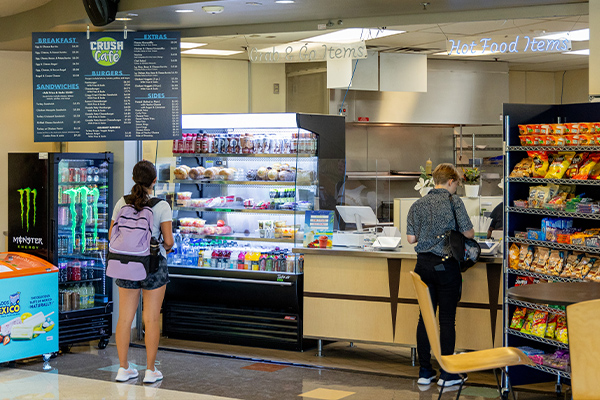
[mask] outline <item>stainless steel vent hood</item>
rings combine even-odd
[[[456,61],[428,60],[427,93],[409,92],[378,92],[349,90],[345,101],[347,112],[346,122],[369,123],[418,124],[479,125],[501,124],[502,104],[509,101],[509,87],[508,64],[499,62]],[[330,114],[337,114],[345,94],[345,90],[330,90]]]

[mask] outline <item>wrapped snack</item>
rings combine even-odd
[[[521,286],[534,283],[533,282],[533,277],[522,276],[518,276],[515,281],[515,287]]]
[[[566,123],[565,126],[565,133],[568,134],[578,134],[579,132],[579,124],[577,123]]]
[[[526,125],[527,134],[538,134],[540,133],[541,125],[534,124],[530,124]]]
[[[527,252],[525,258],[523,262],[522,269],[530,271],[532,269],[534,254],[534,247],[532,246],[528,246],[527,248]]]
[[[519,133],[521,135],[527,134],[527,129],[526,125],[518,125]]]
[[[266,167],[260,167],[257,171],[257,173],[256,173],[259,180],[267,180],[267,177],[268,171]]]
[[[575,152],[559,152],[554,158],[551,165],[549,167],[547,172],[544,177],[547,179],[561,179],[565,173],[575,155]],[[535,159],[534,162],[535,165]]]
[[[513,243],[510,248],[509,253],[509,268],[517,270],[519,267],[519,248],[517,244]]]
[[[536,253],[537,258],[532,265],[535,272],[542,273],[546,272],[547,265],[550,254],[550,249],[543,247],[538,247]]]
[[[553,135],[547,135],[545,136],[544,137],[544,141],[543,145],[550,146],[555,146],[557,145],[559,136]]]
[[[528,157],[523,159],[515,165],[512,172],[510,173],[509,177],[529,177],[531,173],[531,167],[533,163],[533,159],[530,157]]]
[[[526,153],[532,158],[531,176],[535,178],[541,178],[545,177],[548,171],[549,161],[547,152],[541,151],[531,151]]]
[[[574,275],[572,272],[571,277],[574,278],[581,279],[585,278],[588,273],[597,259],[588,255],[585,255],[574,269]]]
[[[579,146],[588,146],[593,144],[594,139],[594,135],[590,134],[581,134],[580,132],[579,137]]]
[[[514,312],[512,318],[510,326],[511,329],[520,330],[521,330],[525,322],[525,318],[527,311],[528,310],[524,307],[517,307]]]
[[[579,123],[579,131],[580,135],[582,134],[586,134],[593,133],[594,128],[592,123]]]
[[[585,278],[585,280],[593,282],[598,282],[598,281],[600,277],[599,275],[600,271],[600,262],[596,261],[588,273]]]
[[[535,310],[528,310],[526,314],[525,321],[520,331],[527,334],[531,334],[533,327],[534,318]]]
[[[553,124],[555,134],[559,135],[563,135],[567,133],[565,125],[561,124]]]
[[[547,319],[547,323],[546,332],[544,337],[551,339],[554,339],[555,335],[556,328],[557,322],[557,315],[552,313],[549,313]]]
[[[555,276],[559,276],[562,271],[564,263],[564,257],[565,251],[552,250],[549,257],[548,262],[548,266],[547,273]]]
[[[531,331],[532,335],[543,338],[545,336],[547,325],[548,312],[535,310],[533,318],[533,323]]]
[[[579,253],[575,252],[568,255],[565,261],[563,270],[560,275],[562,277],[571,277],[572,274],[574,274],[574,271],[577,266],[577,265],[583,257],[583,253]]]
[[[549,124],[544,124],[540,126],[540,133],[544,135],[553,135],[554,133],[554,129],[553,125]]]
[[[600,165],[598,162],[597,164],[593,166],[589,174],[587,179],[596,180],[600,179]]]
[[[600,160],[600,153],[592,153],[582,164],[578,170],[578,172],[570,177],[573,179],[584,180],[588,179],[588,177],[591,173],[593,169],[598,163]]]
[[[520,135],[519,137],[521,145],[524,146],[533,146],[534,144],[534,136],[532,135]]]
[[[583,153],[578,153],[573,157],[569,166],[564,174],[565,178],[571,178],[575,176],[578,172],[580,168],[585,162],[587,159],[589,155],[589,153],[585,152]]]
[[[525,259],[528,253],[529,247],[529,246],[525,244],[521,244],[520,249],[519,256],[519,260],[518,269],[524,269],[525,267]]]
[[[557,317],[557,321],[555,335],[555,339],[563,343],[568,344],[568,335],[566,321],[566,317],[562,315]]]

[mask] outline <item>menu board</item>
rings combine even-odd
[[[69,33],[32,33],[33,68],[34,142],[84,141],[149,140],[169,140],[181,138],[180,34],[176,32],[128,32],[126,38],[124,32],[89,32]]]

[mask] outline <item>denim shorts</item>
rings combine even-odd
[[[115,279],[115,282],[118,287],[129,289],[138,289],[151,290],[159,288],[165,285],[169,282],[167,260],[163,257],[161,257],[158,270],[154,273],[149,273],[145,279],[141,281],[135,281],[120,279]]]

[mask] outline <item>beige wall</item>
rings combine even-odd
[[[588,70],[586,69],[554,72],[514,71],[509,71],[509,103],[516,103],[545,104],[554,104],[561,103],[561,93],[562,95],[562,104],[573,103],[580,103],[588,101]]]
[[[251,82],[250,86],[251,98],[251,112],[255,113],[268,112],[286,112],[286,81],[285,64],[262,64],[258,63],[256,64],[251,64]],[[274,84],[279,84],[279,94],[274,93]]]

